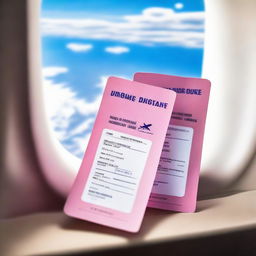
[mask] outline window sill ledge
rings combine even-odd
[[[187,239],[225,233],[250,228],[256,228],[256,206],[255,202],[256,194],[256,190],[252,191],[242,192],[219,198],[199,201],[197,213],[172,213],[164,211],[152,209],[147,210],[140,232],[137,234],[132,234],[91,223],[69,218],[61,212],[34,214],[6,220],[2,220],[0,224],[0,232],[1,240],[0,244],[1,250],[4,255],[26,255],[63,253],[90,252],[100,250],[129,247],[133,246]]]

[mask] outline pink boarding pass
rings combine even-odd
[[[150,207],[183,212],[194,212],[196,207],[196,202],[202,150],[205,124],[210,90],[210,81],[198,78],[189,78],[149,73],[136,73],[133,80],[169,89],[175,91],[177,95],[170,123],[165,141],[152,191],[148,205]]]
[[[115,77],[109,77],[105,90],[100,107],[88,145],[78,174],[68,197],[63,211],[70,216],[127,231],[136,232],[139,230],[150,195],[166,134],[176,96],[176,92],[161,88]]]

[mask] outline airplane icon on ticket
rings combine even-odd
[[[150,131],[150,126],[151,128],[152,124],[148,124],[142,123],[144,124],[137,129],[147,130]]]

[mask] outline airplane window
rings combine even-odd
[[[196,77],[200,77],[201,73],[204,39],[204,9],[203,0],[194,1],[186,0],[179,1],[169,0],[150,0],[128,1],[103,0],[99,1],[91,0],[84,1],[80,0],[75,1],[63,0],[43,0],[41,14],[41,36],[42,50],[43,84],[46,95],[46,110],[56,137],[66,149],[78,158],[82,158],[87,144],[99,105],[104,87],[108,76],[119,76],[131,79],[134,73],[139,71]]]

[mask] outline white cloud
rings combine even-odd
[[[78,156],[82,157],[87,146],[90,138],[90,134],[86,134],[88,135],[77,137],[75,137],[73,141],[76,146],[76,148],[72,150],[73,153]]]
[[[176,9],[181,10],[179,9],[183,9],[184,5],[185,4],[179,2],[174,5]]]
[[[121,46],[115,46],[111,47],[106,47],[105,50],[106,52],[114,54],[121,54],[129,52],[131,50],[127,47]]]
[[[100,82],[96,85],[99,89],[100,87],[103,92],[107,83],[107,81],[109,77],[110,76],[101,76],[100,78]]]
[[[47,78],[53,77],[58,75],[64,73],[68,72],[68,68],[64,67],[60,67],[55,66],[51,67],[47,67],[43,68],[43,71],[42,72],[44,77]]]
[[[43,81],[44,89],[44,94],[46,111],[51,123],[51,125],[58,139],[64,144],[69,140],[68,149],[78,157],[82,157],[83,154],[88,142],[90,134],[88,133],[95,119],[95,117],[99,108],[105,83],[107,79],[107,76],[101,76],[99,84],[95,86],[101,89],[100,90],[93,100],[89,101],[79,97],[75,91],[71,87],[66,84],[60,83],[55,83],[53,80],[54,75],[52,74],[58,75],[59,73],[68,72],[68,68],[57,69],[57,67],[48,67],[44,69],[45,76]],[[73,121],[75,117],[79,117],[80,120],[78,124],[74,125]]]
[[[42,30],[44,36],[60,36],[70,38],[75,38],[101,40],[110,40],[127,43],[135,43],[145,45],[163,45],[178,46],[194,48],[201,48],[203,44],[204,12],[176,12],[170,8],[165,8],[154,7],[144,9],[140,15],[127,15],[110,20],[104,19],[54,19],[48,18],[42,19]]]
[[[131,22],[154,22],[158,23],[160,22],[164,22],[168,20],[173,19],[175,13],[171,8],[167,8],[151,7],[152,8],[147,8],[142,11],[142,14],[138,15],[130,15],[123,17],[127,20]]]
[[[93,124],[93,123],[95,119],[96,118],[89,118],[87,119],[74,128],[70,133],[70,136],[73,136],[83,133],[90,128],[91,124]]]
[[[73,43],[69,43],[65,46],[70,50],[76,52],[85,52],[90,51],[93,47],[93,45],[91,44],[83,44]]]

